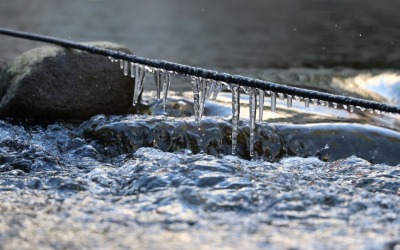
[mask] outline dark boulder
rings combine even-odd
[[[107,57],[65,48],[52,46],[44,46],[27,51],[19,56],[0,73],[0,117],[9,117],[51,119],[86,119],[97,114],[126,114],[132,106],[132,100],[134,89],[134,82],[132,78],[124,76],[120,69],[118,63],[112,63]],[[106,42],[92,42],[87,44],[98,47],[122,51],[130,53],[128,49],[122,45]]]

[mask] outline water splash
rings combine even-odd
[[[251,88],[249,92],[249,110],[250,108],[249,116],[250,122],[249,120],[250,139],[250,143],[249,141],[250,146],[249,149],[250,153],[250,157],[253,157],[254,155],[254,148],[255,130],[256,110],[257,100],[256,95],[257,97],[257,90],[252,88]]]
[[[235,155],[236,151],[237,144],[238,130],[240,111],[240,96],[239,85],[234,84],[233,83],[231,87],[232,93],[232,154]]]

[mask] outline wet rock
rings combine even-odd
[[[295,125],[261,123],[256,126],[255,150],[256,158],[266,159],[272,161],[276,161],[284,157],[291,156],[309,157],[314,156],[325,161],[332,161],[345,158],[354,155],[373,163],[399,164],[400,159],[397,152],[400,147],[400,134],[394,131],[368,125],[350,124],[329,124]],[[88,121],[82,124],[81,129],[84,137],[92,141],[92,145],[100,152],[109,157],[135,152],[139,147],[154,147],[166,152],[173,152],[188,148],[195,154],[201,152],[217,156],[231,155],[231,125],[230,121],[216,118],[203,120],[200,125],[196,123],[191,119],[169,119],[157,117],[139,117],[135,116],[128,119],[113,117],[100,119],[95,117],[92,122]],[[249,131],[247,122],[240,122],[237,151],[237,155],[243,158],[249,159]]]
[[[26,52],[19,56],[6,68],[0,74],[0,117],[11,117],[53,119],[86,119],[97,114],[126,114],[131,107],[134,88],[132,78],[126,77],[121,73],[117,63],[111,63],[107,57],[80,51],[50,46],[44,46]],[[106,42],[92,42],[87,44],[98,47],[129,52],[127,48],[118,44]]]

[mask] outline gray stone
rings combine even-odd
[[[134,89],[133,79],[122,74],[118,63],[111,63],[107,57],[55,46],[44,46],[27,51],[19,56],[7,67],[0,74],[0,117],[36,118],[45,119],[86,119],[97,114],[125,114],[130,111]],[[92,42],[87,44],[98,47],[131,53],[126,47],[118,44],[106,42]]]

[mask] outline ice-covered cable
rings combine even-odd
[[[400,114],[400,107],[383,103],[367,100],[338,95],[331,94],[295,87],[293,87],[238,75],[232,75],[228,74],[196,67],[189,66],[161,60],[150,59],[118,51],[95,47],[57,38],[3,28],[0,28],[0,34],[26,39],[54,44],[65,47],[76,49],[110,57],[136,63],[147,66],[177,73],[183,75],[224,82],[254,88],[281,93],[288,95],[311,99],[316,99],[330,103],[342,104],[351,107],[361,107],[367,109]]]

